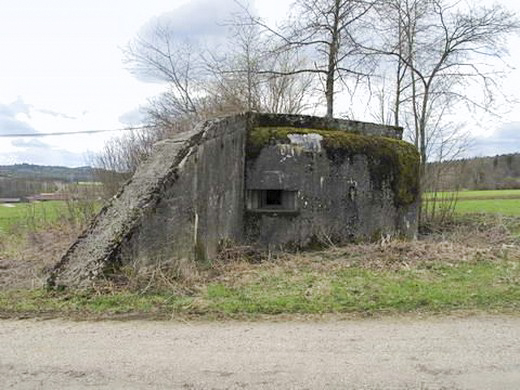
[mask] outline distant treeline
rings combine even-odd
[[[69,184],[84,182],[95,182],[108,175],[115,176],[121,176],[121,174],[90,167],[71,168],[58,166],[44,166],[28,164],[15,164],[17,165],[0,166],[0,198],[17,198],[42,193],[50,193],[58,191],[68,191],[64,188]]]
[[[5,177],[0,177],[0,198],[18,198],[45,192],[55,192],[59,189],[55,181],[24,179]]]
[[[66,182],[93,181],[94,176],[96,169],[89,167],[83,167],[73,168],[57,166],[45,166],[29,164],[16,164],[14,165],[0,166],[0,177],[53,181],[54,180]]]
[[[433,163],[429,164],[428,168],[432,173],[438,177],[440,189],[464,189],[481,190],[504,189],[520,189],[520,153],[489,157],[483,157],[457,160],[439,163]]]

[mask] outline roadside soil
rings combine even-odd
[[[62,320],[0,320],[0,382],[3,388],[26,389],[83,389],[90,388],[113,389],[173,388],[190,389],[518,389],[520,385],[520,317],[506,316],[475,315],[467,317],[419,317],[343,320],[331,318],[320,322],[227,322],[223,323],[126,321],[77,322]]]

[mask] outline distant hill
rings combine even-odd
[[[0,198],[24,197],[41,193],[51,193],[64,190],[68,184],[82,182],[93,182],[99,180],[102,174],[115,176],[122,175],[117,173],[105,171],[90,167],[71,168],[58,166],[45,166],[29,164],[17,164],[0,166]]]
[[[0,166],[0,177],[16,179],[41,180],[50,181],[73,182],[94,181],[95,175],[97,169],[90,167],[84,167],[72,168],[57,166],[45,166],[29,164],[16,164],[14,165],[8,165]]]

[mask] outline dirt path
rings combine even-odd
[[[520,317],[474,316],[466,318],[393,319],[314,322],[206,323],[179,323],[138,321],[118,322],[86,322],[19,320],[0,320],[0,381],[2,388],[30,389],[83,388],[130,389],[155,388],[208,389],[335,389],[520,389]]]

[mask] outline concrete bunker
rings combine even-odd
[[[360,122],[304,116],[248,113],[204,122],[192,131],[158,143],[150,157],[139,168],[133,177],[104,208],[53,269],[48,280],[50,286],[87,287],[95,278],[113,273],[126,264],[146,265],[175,261],[203,261],[216,256],[222,243],[228,242],[268,249],[304,248],[317,242],[331,242],[341,243],[374,239],[387,234],[413,238],[417,231],[419,156],[414,146],[401,140],[402,128]]]

